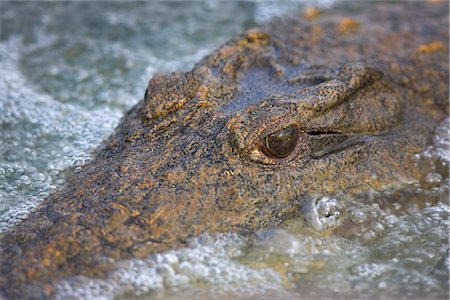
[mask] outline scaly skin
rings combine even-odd
[[[201,61],[191,72],[154,77],[150,82],[144,98],[123,119],[116,131],[95,153],[95,159],[80,172],[69,176],[65,188],[46,199],[42,207],[1,239],[0,272],[0,287],[5,296],[12,298],[45,297],[52,295],[51,283],[71,275],[104,276],[116,260],[133,257],[141,257],[183,245],[188,238],[204,232],[251,231],[276,225],[299,214],[303,195],[349,193],[394,188],[416,180],[411,157],[429,145],[434,126],[447,115],[448,87],[448,4],[403,4],[399,6],[373,5],[353,12],[333,11],[317,13],[309,10],[306,16],[297,15],[277,20],[263,28],[246,32]],[[270,158],[260,148],[264,137],[292,125],[300,131],[295,151],[283,159]]]

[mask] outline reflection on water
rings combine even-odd
[[[90,157],[89,152],[114,129],[121,115],[142,96],[148,79],[155,73],[189,69],[198,60],[235,34],[302,4],[287,2],[213,2],[197,2],[112,3],[104,2],[80,3],[2,3],[0,9],[0,198],[0,233],[22,219],[64,180],[64,174],[71,169],[76,172]],[[420,184],[395,191],[363,195],[349,199],[344,197],[330,199],[345,204],[345,213],[339,216],[337,226],[319,233],[305,226],[303,219],[289,220],[280,228],[258,232],[250,236],[231,234],[195,237],[186,248],[152,256],[144,260],[130,260],[119,262],[116,270],[105,279],[72,278],[58,283],[58,298],[96,298],[184,299],[189,298],[256,299],[260,297],[282,299],[346,299],[350,297],[365,299],[379,298],[396,299],[448,298],[448,234],[449,230],[448,181],[448,119],[437,130],[433,145],[415,159],[423,172]]]

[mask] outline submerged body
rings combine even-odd
[[[141,257],[183,245],[188,238],[204,232],[249,231],[276,225],[301,213],[304,195],[348,193],[388,189],[417,180],[411,157],[429,145],[433,129],[447,114],[448,86],[448,8],[446,4],[413,5],[377,6],[360,12],[351,18],[342,13],[324,13],[303,18],[297,16],[276,21],[264,28],[250,31],[227,44],[195,66],[192,72],[155,77],[150,82],[145,97],[124,118],[114,134],[96,152],[94,161],[69,178],[65,188],[45,201],[41,208],[1,239],[0,288],[8,297],[52,295],[51,283],[71,275],[104,276],[116,260],[131,257]]]

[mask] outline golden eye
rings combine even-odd
[[[297,127],[291,126],[271,134],[264,137],[261,142],[261,150],[266,156],[279,159],[284,158],[290,155],[295,149],[298,141],[299,134]]]

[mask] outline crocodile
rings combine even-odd
[[[185,245],[187,240],[204,232],[248,232],[275,226],[302,213],[304,195],[345,193],[351,195],[365,191],[393,189],[417,181],[419,171],[412,158],[430,144],[435,126],[448,115],[448,38],[448,3],[424,3],[366,4],[349,9],[309,10],[274,20],[261,28],[251,29],[236,37],[202,60],[190,71],[156,76],[150,80],[144,96],[122,119],[115,131],[94,153],[92,162],[84,166],[81,171],[68,175],[65,186],[50,196],[28,218],[1,237],[0,274],[0,290],[6,298],[48,298],[54,295],[53,283],[70,276],[104,277],[118,259],[139,258]]]

